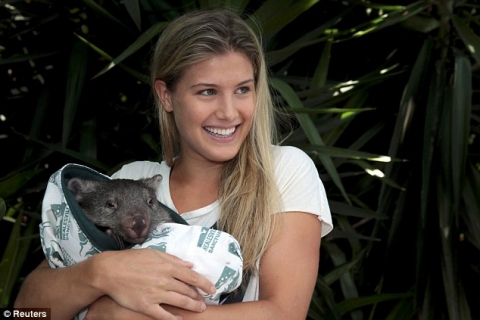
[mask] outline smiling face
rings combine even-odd
[[[212,162],[225,162],[235,157],[248,134],[251,127],[255,104],[255,88],[253,66],[244,54],[237,52],[231,52],[224,54],[216,55],[206,60],[194,64],[187,68],[173,88],[168,89],[162,80],[155,81],[155,90],[166,112],[173,113],[180,138],[180,157]]]

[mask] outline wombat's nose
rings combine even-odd
[[[133,223],[132,228],[135,233],[140,236],[142,235],[142,233],[146,227],[146,221],[144,217],[140,215],[133,217]]]

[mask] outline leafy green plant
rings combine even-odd
[[[9,221],[13,224],[8,242],[0,262],[0,306],[4,308],[9,306],[12,299],[12,293],[23,266],[26,260],[31,240],[38,237],[38,234],[34,234],[38,219],[30,219],[25,227],[22,228],[24,213],[19,213],[15,220],[12,216],[14,211],[21,208],[16,208],[12,208],[6,216],[2,218],[5,221]]]

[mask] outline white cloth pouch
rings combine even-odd
[[[117,243],[108,235],[99,229],[88,219],[67,187],[68,180],[74,177],[91,180],[107,181],[111,178],[88,167],[76,164],[67,164],[50,177],[43,201],[42,210],[42,221],[40,225],[41,244],[45,255],[52,268],[69,266],[84,260],[97,253],[108,250],[119,250]],[[151,233],[144,243],[129,247],[134,249],[145,248],[153,248],[169,253],[194,264],[193,269],[214,283],[217,289],[216,293],[211,295],[201,292],[207,305],[219,304],[221,294],[232,292],[240,286],[242,280],[243,260],[240,247],[238,241],[229,234],[225,232],[200,226],[189,226],[180,216],[161,203],[159,204],[170,213],[174,223],[166,223],[158,225]]]

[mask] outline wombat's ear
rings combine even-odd
[[[82,180],[82,179],[77,178],[73,178],[69,180],[67,185],[68,189],[72,192],[75,197],[77,201],[82,198],[82,197],[85,193],[89,192],[93,185],[92,186],[93,181]]]
[[[158,190],[160,183],[161,182],[163,178],[161,174],[158,174],[150,178],[146,179],[144,179],[144,181],[148,186],[152,188],[156,191]]]
[[[84,184],[82,179],[74,178],[69,180],[67,185],[68,189],[72,192],[75,197],[76,198],[81,197],[82,192]]]

